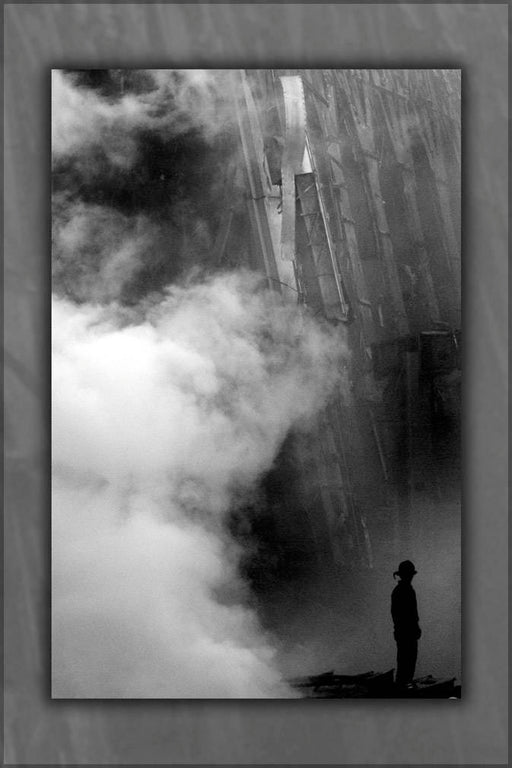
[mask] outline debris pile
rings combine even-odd
[[[337,674],[332,670],[322,674],[296,678],[288,681],[294,688],[301,692],[304,698],[432,698],[459,699],[461,695],[461,686],[456,683],[456,678],[437,679],[430,675],[415,679],[412,685],[402,688],[395,685],[394,680],[394,669],[382,673],[372,671],[355,675]]]

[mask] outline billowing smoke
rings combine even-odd
[[[257,279],[247,274],[230,274],[187,287],[170,289],[163,301],[136,312],[75,305],[57,298],[53,303],[53,690],[58,697],[249,697],[290,695],[276,668],[271,640],[263,634],[238,571],[241,553],[224,525],[235,498],[238,504],[270,466],[289,429],[313,415],[329,395],[337,379],[341,342],[293,309],[277,306],[269,295],[260,292]]]
[[[54,162],[62,157],[80,153],[85,171],[89,168],[93,150],[101,144],[102,153],[113,163],[125,168],[132,166],[137,157],[137,132],[145,129],[169,138],[194,129],[211,139],[233,124],[233,113],[222,94],[231,84],[232,75],[227,70],[157,70],[109,71],[102,85],[100,78],[103,71],[94,70],[79,74],[52,70],[52,151]],[[87,83],[98,84],[104,88],[90,88],[80,87],[85,77]]]
[[[54,260],[53,276],[55,288],[59,287],[64,295],[72,296],[81,301],[108,302],[119,299],[125,286],[139,271],[146,252],[152,248],[155,235],[151,222],[143,215],[130,216],[103,206],[76,201],[70,202],[64,198],[54,208],[53,256]]]
[[[138,303],[141,298],[184,276],[199,263],[207,269],[212,258],[213,242],[225,205],[224,179],[236,156],[236,134],[233,130],[232,75],[224,71],[125,70],[52,72],[52,195],[53,293],[79,301]]]
[[[297,308],[281,306],[253,273],[213,271],[208,261],[219,210],[219,166],[226,167],[234,150],[229,129],[233,114],[223,72],[133,71],[54,72],[52,104],[53,174],[53,423],[52,611],[53,695],[57,697],[271,697],[293,695],[279,673],[277,642],[263,630],[250,589],[242,576],[249,552],[230,533],[233,514],[243,515],[264,474],[269,471],[288,433],[297,426],[304,429],[338,384],[344,345],[337,331],[324,329]]]

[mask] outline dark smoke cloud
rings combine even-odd
[[[190,269],[193,263],[210,264],[212,241],[223,209],[222,179],[235,157],[232,107],[224,71],[133,71],[128,73],[97,70],[95,76],[74,72],[53,72],[52,104],[53,220],[54,291],[81,301],[118,299],[133,304],[145,293],[158,290]],[[117,270],[117,282],[111,279],[112,268]],[[87,282],[91,282],[91,294],[87,295]]]
[[[122,167],[129,167],[136,159],[136,148],[132,143],[134,132],[144,129],[164,137],[172,137],[192,131],[199,131],[208,141],[233,127],[233,112],[226,96],[232,77],[228,70],[151,70],[127,72],[121,71],[99,71],[101,75],[84,77],[84,73],[53,70],[52,75],[52,152],[54,163],[61,158],[85,151],[99,145],[109,161]]]

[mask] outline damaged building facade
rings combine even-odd
[[[341,392],[320,415],[314,434],[290,436],[264,486],[266,512],[260,515],[262,571],[327,562],[342,570],[375,567],[384,556],[405,557],[422,535],[422,517],[426,507],[459,500],[461,239],[460,234],[460,72],[455,70],[247,70],[234,73],[239,149],[224,181],[225,194],[211,258],[218,269],[243,265],[261,272],[281,300],[301,304],[323,321],[340,327],[350,351]]]
[[[320,414],[312,432],[289,435],[272,469],[263,480],[252,512],[244,508],[236,534],[257,543],[258,556],[250,564],[256,582],[327,564],[337,570],[370,569],[409,555],[424,534],[423,520],[435,518],[444,503],[459,505],[461,239],[460,234],[460,72],[456,70],[213,70],[213,91],[206,90],[211,125],[189,125],[169,136],[140,126],[133,135],[138,150],[130,170],[97,155],[90,164],[103,170],[95,176],[66,156],[56,160],[52,171],[56,228],[63,227],[58,207],[70,197],[115,212],[121,227],[147,214],[158,234],[141,255],[141,267],[124,279],[120,302],[129,305],[190,275],[247,268],[260,273],[277,300],[301,306],[321,322],[339,329],[340,342],[349,349],[338,394]],[[99,241],[67,259],[54,244],[53,290],[80,303],[90,294],[90,276],[95,274],[102,300],[110,300],[108,281],[101,278],[101,237],[97,230],[92,238]],[[148,96],[155,86],[149,73],[136,70],[79,70],[72,75],[77,86],[115,105],[126,95]],[[177,93],[184,73],[169,71]],[[177,118],[168,97],[164,106],[176,123]],[[189,104],[196,104],[193,87]]]

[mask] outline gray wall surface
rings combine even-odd
[[[11,4],[4,5],[5,293],[5,673],[4,688],[5,762],[12,764],[125,764],[129,763],[244,764],[502,764],[507,762],[507,649],[507,348],[507,102],[508,6],[504,4],[67,4]],[[464,449],[464,688],[462,701],[273,701],[51,702],[49,690],[50,519],[49,445],[49,240],[49,99],[50,67],[104,67],[285,67],[463,67],[463,266],[465,382]]]

